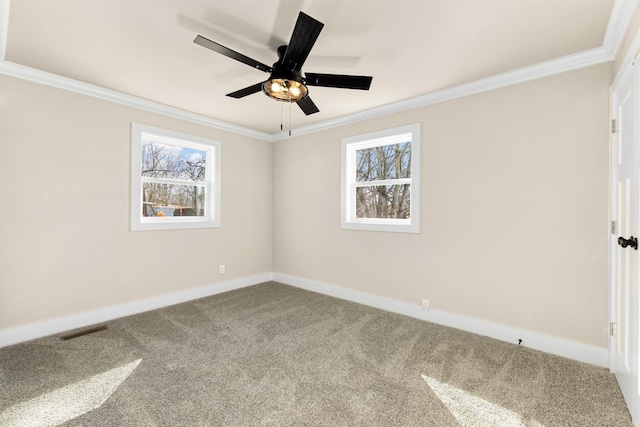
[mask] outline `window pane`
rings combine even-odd
[[[192,186],[154,183],[143,183],[143,204],[142,208],[143,216],[204,216],[205,200],[205,186]]]
[[[143,140],[142,145],[142,177],[150,177],[176,179],[190,181],[201,182],[205,180],[206,164],[206,151],[176,146],[169,145]]]
[[[410,184],[403,184],[401,185],[378,186],[356,187],[356,218],[379,218],[410,219]]]
[[[359,150],[356,150],[356,181],[359,182],[404,178],[411,178],[411,142],[403,142],[405,143],[387,145]]]

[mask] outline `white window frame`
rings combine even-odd
[[[131,231],[184,229],[220,227],[221,164],[220,152],[222,144],[218,141],[137,123],[132,123],[131,134],[132,141],[131,162],[131,192],[130,227]],[[142,212],[143,195],[142,190],[143,182],[159,181],[156,178],[142,178],[142,144],[143,136],[152,140],[170,145],[206,151],[205,190],[205,217],[181,216],[156,218],[158,217],[143,217]],[[165,180],[180,185],[192,185],[192,182],[175,180]]]
[[[420,123],[349,137],[342,139],[341,192],[341,229],[415,233],[419,233],[420,179],[420,163],[421,129]],[[356,151],[363,149],[395,144],[411,140],[411,178],[367,182],[371,185],[377,185],[410,184],[410,219],[375,218],[356,218],[355,188],[364,183],[356,183]]]

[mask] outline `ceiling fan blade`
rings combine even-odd
[[[309,96],[307,96],[296,102],[298,105],[305,114],[306,115],[314,114],[315,113],[319,112],[319,110]]]
[[[263,82],[261,82],[256,84],[225,95],[234,98],[239,99],[244,97],[261,91],[262,89]]]
[[[286,65],[290,65],[294,70],[299,71],[306,60],[322,29],[325,25],[302,12],[300,12],[289,43],[281,62]]]
[[[306,85],[311,86],[317,86],[339,88],[350,89],[369,90],[372,80],[371,76],[338,75],[331,74],[327,74],[305,73],[306,80]]]
[[[273,69],[269,66],[246,56],[222,45],[199,35],[194,40],[195,43],[209,49],[233,59],[265,72],[271,73]]]

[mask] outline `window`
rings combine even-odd
[[[385,231],[419,233],[420,134],[421,130],[419,123],[396,128],[342,139],[342,228],[347,229]]]
[[[154,230],[220,227],[220,142],[145,125],[132,123],[131,211],[131,230]]]

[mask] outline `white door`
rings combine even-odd
[[[639,262],[639,253],[635,239],[640,237],[640,186],[639,165],[640,143],[639,88],[640,64],[631,68],[625,79],[614,89],[612,114],[617,128],[612,139],[612,202],[611,209],[612,219],[616,221],[615,231],[611,236],[611,274],[612,278],[611,301],[612,318],[617,330],[611,341],[610,347],[613,352],[613,369],[630,411],[635,425],[640,425],[639,365],[638,346],[640,339],[640,321],[638,310],[640,301],[638,268]]]

